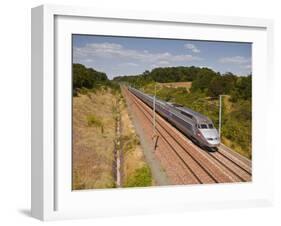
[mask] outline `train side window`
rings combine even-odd
[[[181,111],[182,114],[190,118],[191,119],[193,119],[193,116],[183,111]]]
[[[207,129],[207,125],[206,124],[202,124],[200,125],[201,129]]]
[[[213,124],[208,124],[209,128],[212,129],[214,128]]]

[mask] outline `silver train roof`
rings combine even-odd
[[[192,109],[185,107],[181,106],[177,106],[176,109],[181,110],[179,111],[185,112],[193,116],[196,120],[200,122],[202,121],[206,121],[210,122],[211,121],[208,117],[197,112],[192,110]]]

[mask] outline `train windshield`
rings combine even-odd
[[[212,129],[214,128],[213,124],[198,124],[198,128],[201,129],[209,129],[207,128]]]

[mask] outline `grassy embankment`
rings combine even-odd
[[[136,133],[131,120],[129,116],[127,108],[126,103],[122,97],[120,111],[121,117],[122,133],[121,140],[124,159],[123,160],[123,187],[140,187],[151,186],[153,183],[153,181],[150,169],[145,160],[139,138]]]
[[[123,147],[123,187],[145,186],[149,186],[153,183],[150,170],[144,159],[143,152],[140,146],[138,137],[135,133],[131,122],[129,118],[125,103],[120,91],[119,85],[108,80],[105,74],[92,69],[88,69],[81,65],[74,64],[74,72],[73,113],[73,190],[100,188],[111,188],[116,187],[114,176],[114,146],[114,142],[116,139],[116,124],[117,116],[121,114],[122,128],[121,143]]]
[[[116,96],[107,90],[103,89],[96,92],[84,92],[73,98],[73,190],[80,189],[105,188],[116,187],[112,173],[113,151],[114,147],[115,127],[114,115],[111,108],[116,104],[117,99]]]
[[[152,182],[150,170],[145,162],[138,138],[135,133],[127,113],[125,102],[122,97],[119,86],[116,82],[110,81],[105,73],[97,71],[91,68],[87,68],[81,64],[73,64],[73,189],[111,188],[116,186],[114,176],[116,172],[114,161],[114,142],[117,143],[116,126],[116,121],[121,115],[122,125],[122,133],[121,138],[124,152],[122,166],[123,164],[123,178],[124,186],[149,186]]]
[[[78,96],[73,98],[73,189],[112,188],[116,186],[113,176],[113,171],[112,167],[114,159],[113,155],[115,134],[115,122],[117,114],[121,114],[122,126],[122,132],[121,141],[123,152],[123,187],[149,186],[152,185],[152,178],[150,170],[145,161],[138,137],[135,132],[131,121],[129,117],[125,103],[120,93],[113,92],[109,89],[101,89],[94,92],[89,91],[78,94]],[[119,108],[116,107],[119,101]],[[120,108],[120,112],[115,111]]]

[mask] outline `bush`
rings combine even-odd
[[[103,123],[101,119],[94,115],[91,115],[87,116],[87,122],[88,126],[94,126],[100,128],[101,128],[101,132],[103,133],[104,131],[104,127]]]
[[[130,176],[129,177],[126,183],[125,182],[125,187],[144,187],[151,186],[152,182],[152,177],[151,172],[148,166],[144,166],[140,168],[135,170],[135,172]]]
[[[239,146],[241,150],[240,153],[249,158],[251,158],[251,143],[252,145],[251,139],[252,135],[251,131],[252,127],[251,122],[252,118],[251,113],[251,103],[249,100],[245,101],[240,100],[239,102],[235,103],[234,104],[234,110],[231,112],[227,114],[223,114],[223,118],[222,135],[228,139],[236,145],[233,146]]]
[[[134,148],[138,145],[140,145],[140,141],[138,137],[136,135],[132,134],[128,135],[122,135],[120,139],[123,146],[123,149],[124,153],[134,150]]]
[[[108,79],[105,73],[101,72],[99,72],[91,68],[86,68],[84,65],[80,64],[73,64],[73,89],[81,88],[84,87],[89,89],[93,88],[96,84],[100,82],[104,82],[108,80]]]

